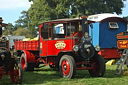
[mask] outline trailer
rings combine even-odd
[[[115,14],[108,13],[104,13],[102,14],[90,15],[88,18],[89,21],[93,21],[93,23],[92,23],[94,27],[93,26],[93,30],[89,25],[89,33],[92,38],[93,43],[92,41],[92,43],[95,47],[96,45],[100,46],[100,50],[98,54],[102,55],[105,59],[118,59],[120,58],[117,45],[116,41],[117,43],[116,35],[122,32],[125,32],[127,29],[127,23],[128,23],[126,19],[122,18],[119,16]]]
[[[102,56],[98,54],[99,50],[99,46],[94,47],[91,43],[91,38],[89,35],[89,26],[91,22],[87,21],[87,17],[83,16],[82,19],[69,19],[71,18],[65,19],[60,19],[48,21],[43,23],[39,24],[39,40],[29,41],[16,41],[15,44],[15,48],[17,51],[17,53],[20,58],[20,62],[23,70],[29,71],[33,71],[35,67],[39,67],[41,63],[42,64],[45,65],[49,65],[50,67],[60,71],[61,76],[64,78],[73,78],[76,72],[76,70],[89,70],[89,72],[91,76],[100,77],[104,75],[105,71],[105,64],[104,60]],[[63,25],[64,32],[58,33],[60,32],[56,32],[55,27],[56,26],[60,24],[64,24]]]

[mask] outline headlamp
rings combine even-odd
[[[74,45],[73,48],[74,51],[78,51],[79,49],[80,48],[76,45]]]
[[[100,51],[100,46],[98,45],[96,45],[95,48],[96,51]]]

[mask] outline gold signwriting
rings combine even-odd
[[[65,45],[64,41],[57,41],[55,45],[56,48],[59,49],[64,49],[66,47],[66,43]]]
[[[117,43],[117,47],[120,49],[127,49],[128,47],[128,40],[118,40]]]

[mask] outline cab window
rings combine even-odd
[[[41,37],[44,39],[48,39],[48,25],[46,24],[44,24],[41,29]]]
[[[58,24],[54,24],[54,26],[53,35],[54,39],[61,38],[65,38],[65,35],[64,24],[60,23]]]

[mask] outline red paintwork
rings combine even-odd
[[[34,55],[29,51],[24,51],[26,57],[26,61],[29,62],[35,62],[36,61],[35,56],[36,55]]]
[[[42,49],[46,49],[46,46],[43,46],[46,42],[44,41],[43,43],[43,38],[41,36],[41,28],[43,25],[44,24],[40,24],[39,27],[39,43],[40,41],[39,45],[39,47],[40,45],[39,50],[42,50],[42,51],[43,52],[38,55],[41,56],[46,56],[46,50],[44,50]],[[43,47],[41,48],[42,45]],[[42,44],[41,45],[41,43],[42,43]]]
[[[61,68],[64,75],[67,76],[69,74],[70,70],[70,66],[68,61],[67,60],[63,60],[62,63]]]
[[[118,34],[117,39],[128,39],[128,35],[119,36]]]
[[[42,45],[43,49],[41,49],[43,53],[42,57],[43,56],[48,56],[53,55],[57,56],[60,51],[73,51],[73,47],[74,43],[73,45],[73,39],[61,39],[57,40],[51,40],[43,41],[43,45],[42,43],[43,47]],[[57,41],[64,41],[64,42],[66,45],[67,46],[63,49],[57,49],[55,46],[55,45]]]
[[[21,65],[24,70],[26,65],[25,63],[25,59],[23,57],[21,60]]]
[[[119,53],[116,48],[108,48],[104,49],[101,49],[98,54],[101,55],[106,59],[116,58],[120,58],[119,55]]]
[[[18,50],[30,50],[35,51],[39,50],[39,41],[16,41],[15,44],[15,49]]]
[[[60,51],[73,51],[74,39],[68,38],[67,39],[63,39],[53,40],[44,40],[40,41],[42,44],[40,44],[41,46],[42,45],[42,48],[39,49],[42,50],[43,53],[39,55],[42,56],[48,56],[53,55],[57,56]],[[29,50],[34,51],[38,51],[39,45],[39,44],[40,43],[37,41],[17,41],[16,40],[15,45],[16,50],[27,50],[27,53]],[[55,45],[57,41],[64,41],[64,42],[66,45],[67,46],[63,49],[57,49],[55,46]]]

